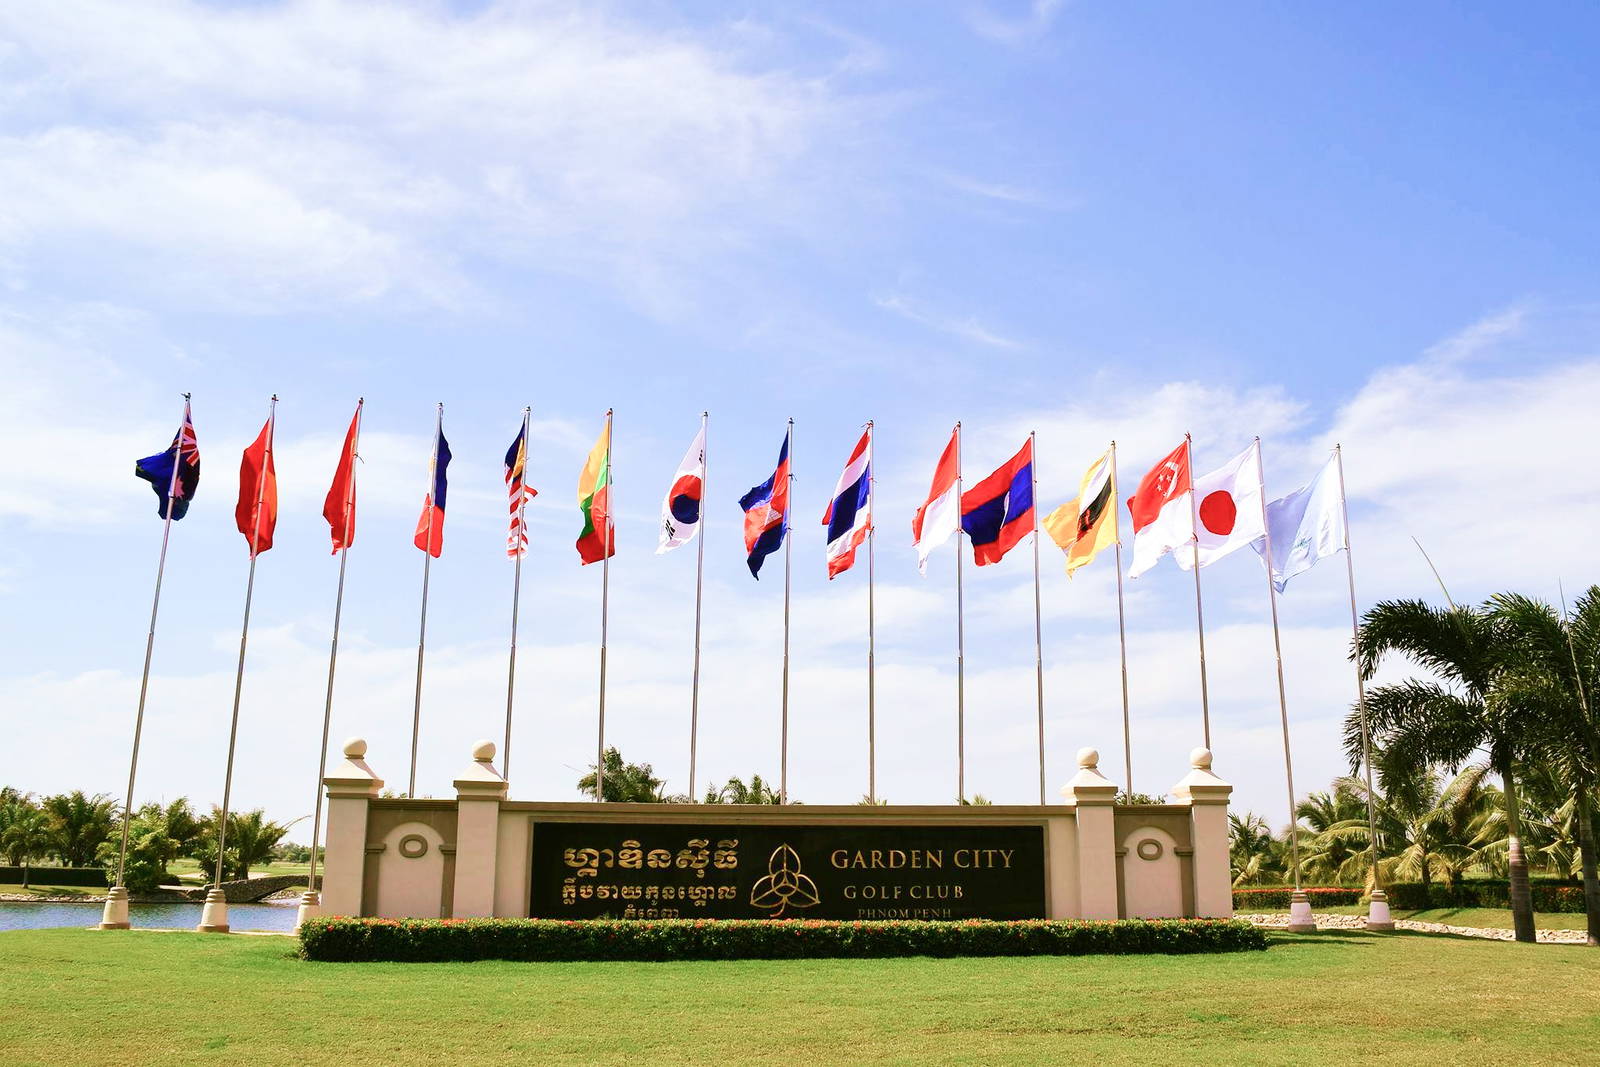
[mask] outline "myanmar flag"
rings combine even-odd
[[[589,454],[578,483],[578,501],[584,517],[584,527],[575,545],[584,565],[602,560],[614,554],[614,532],[609,511],[610,483],[610,419],[608,414],[606,426]]]

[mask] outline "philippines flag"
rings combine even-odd
[[[748,556],[747,562],[752,575],[758,579],[763,560],[781,547],[788,530],[788,514],[790,467],[789,450],[790,436],[786,433],[774,473],[767,480],[753,488],[741,498],[740,505],[744,512],[744,541]]]
[[[912,523],[914,545],[917,551],[919,571],[925,576],[927,561],[932,552],[956,533],[961,508],[957,493],[959,478],[960,429],[959,424],[953,431],[949,442],[938,463],[927,499],[917,512]]]
[[[136,461],[135,476],[150,483],[158,498],[158,514],[165,520],[169,515],[174,522],[184,517],[197,489],[200,473],[200,457],[189,404],[186,399],[183,421],[170,446],[165,451]]]
[[[871,502],[872,497],[871,442],[872,425],[870,421],[848,460],[822,521],[828,529],[826,555],[829,580],[853,566],[856,551],[872,531]]]
[[[1033,494],[1033,444],[1031,436],[1028,443],[1006,463],[963,495],[961,501],[961,524],[972,544],[975,563],[980,566],[998,562],[1027,535],[1035,531],[1035,514]]]
[[[428,552],[433,558],[439,558],[442,552],[442,545],[447,485],[446,471],[452,457],[441,424],[436,432],[435,457],[431,465],[430,492],[426,495],[414,537],[414,543],[418,549]]]

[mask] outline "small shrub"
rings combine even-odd
[[[302,958],[330,962],[400,961],[431,962],[486,960],[539,961],[633,960],[640,961],[749,959],[1072,955],[1161,953],[1176,954],[1261,950],[1268,946],[1265,933],[1241,921],[1204,919],[1089,921],[944,921],[708,920],[386,919],[322,918],[307,921],[300,930]]]
[[[1408,910],[1473,907],[1510,909],[1510,893],[1508,880],[1465,880],[1455,887],[1445,883],[1396,883],[1385,887],[1391,907]],[[1537,912],[1580,913],[1584,911],[1583,891],[1581,886],[1536,882],[1531,885],[1532,908]]]
[[[1290,906],[1293,889],[1290,885],[1277,887],[1237,888],[1233,890],[1233,903],[1236,911],[1250,913],[1268,909],[1272,910],[1286,909]],[[1305,887],[1304,890],[1314,909],[1320,906],[1350,905],[1362,903],[1364,892],[1360,887]]]

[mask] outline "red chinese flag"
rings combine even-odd
[[[240,494],[236,510],[237,527],[247,540],[252,558],[272,547],[277,510],[277,490],[272,448],[274,419],[269,417],[254,443],[244,450],[240,471]]]
[[[356,525],[356,509],[354,468],[361,410],[359,402],[349,427],[334,478],[324,502],[323,515],[330,526],[333,554],[353,545]]]

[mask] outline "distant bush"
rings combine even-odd
[[[1233,904],[1236,911],[1250,912],[1264,909],[1286,909],[1290,906],[1293,886],[1264,887],[1234,888],[1233,893]],[[1305,887],[1304,891],[1313,907],[1360,904],[1364,898],[1364,890],[1358,887]]]
[[[1504,880],[1475,879],[1464,881],[1453,887],[1447,883],[1396,883],[1385,887],[1390,907],[1409,910],[1469,907],[1510,908],[1509,882]],[[1557,884],[1541,881],[1530,886],[1534,912],[1580,913],[1584,911],[1582,886]]]
[[[105,869],[98,867],[62,867],[34,865],[28,868],[29,878],[34,885],[77,886],[104,888],[109,885]],[[20,884],[24,878],[22,866],[0,865],[0,884]]]
[[[1260,950],[1268,946],[1265,933],[1241,921],[1201,919],[1090,921],[943,921],[699,920],[380,919],[324,918],[308,920],[301,928],[301,954],[304,959],[334,962],[394,961],[423,962],[490,960],[533,961],[840,958],[1072,955],[1105,954],[1183,954]]]

